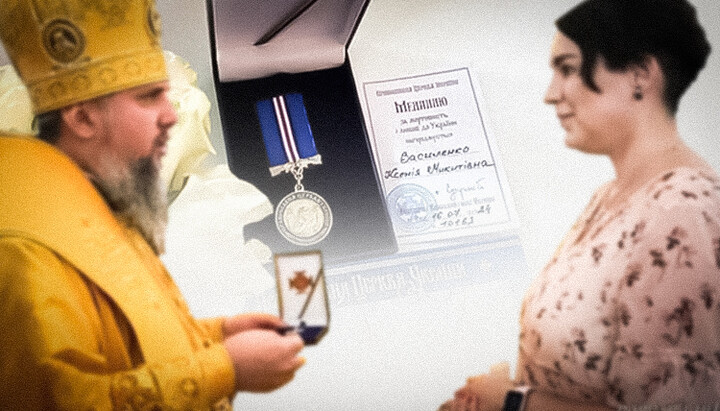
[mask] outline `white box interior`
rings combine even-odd
[[[340,66],[346,60],[346,46],[368,0],[318,0],[267,43],[257,46],[253,45],[278,23],[303,5],[308,0],[255,0],[251,1],[215,0],[212,7],[214,23],[216,54],[219,80],[225,82],[265,77],[278,73],[296,73],[326,69]]]

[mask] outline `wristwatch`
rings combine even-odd
[[[532,390],[531,386],[518,386],[508,391],[506,395],[502,411],[524,411],[527,405],[528,398]]]

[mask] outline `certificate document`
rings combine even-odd
[[[478,98],[467,67],[442,72],[411,77],[364,83],[370,141],[377,169],[399,245],[472,236],[509,229],[514,219],[507,187],[498,164],[499,158],[493,151],[494,142],[490,138],[481,112]]]

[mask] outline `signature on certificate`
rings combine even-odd
[[[446,191],[449,195],[450,201],[465,201],[465,193],[473,193],[484,190],[485,188],[482,183],[485,178],[479,178],[471,185],[454,185],[450,183],[446,183]]]

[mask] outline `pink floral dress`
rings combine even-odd
[[[553,258],[533,283],[524,300],[522,312],[518,372],[523,381],[540,389],[573,399],[597,401],[615,407],[626,405],[710,405],[720,403],[720,180],[717,175],[691,168],[679,168],[656,178],[634,194],[625,205],[613,213],[603,214],[600,205],[609,185],[600,188]]]

